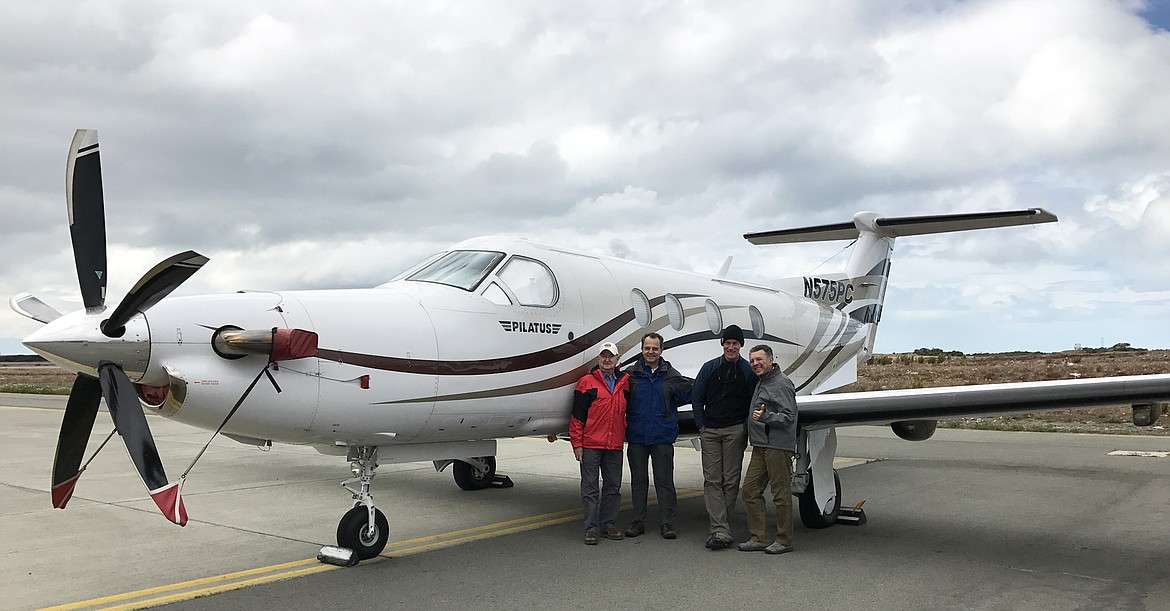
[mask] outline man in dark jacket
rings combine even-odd
[[[744,340],[743,331],[737,325],[730,325],[722,333],[723,355],[709,361],[702,366],[695,380],[692,395],[692,404],[695,423],[700,431],[704,484],[704,499],[710,522],[710,531],[705,547],[714,550],[724,549],[734,544],[730,531],[729,518],[738,496],[743,457],[747,442],[744,426],[753,389],[758,379],[740,353]]]
[[[624,535],[614,526],[619,511],[622,470],[622,449],[625,441],[627,396],[629,376],[616,370],[619,360],[619,350],[615,344],[606,341],[600,348],[598,365],[578,381],[574,394],[569,433],[575,457],[581,464],[581,492],[585,526],[585,544],[597,545],[599,532],[608,539],[620,540]],[[599,469],[602,481],[600,493],[598,487]]]
[[[745,424],[749,440],[753,448],[749,465],[743,480],[743,500],[751,539],[738,545],[739,551],[763,551],[769,554],[780,554],[792,551],[791,543],[793,528],[791,487],[792,463],[797,441],[797,409],[794,384],[774,361],[772,348],[759,344],[749,352],[749,363],[759,379],[751,399],[751,415]],[[766,534],[767,509],[763,494],[766,487],[770,486],[777,515],[777,527],[774,542]]]
[[[679,431],[677,410],[679,406],[690,403],[692,380],[680,374],[662,357],[663,337],[651,331],[641,339],[641,357],[624,371],[630,379],[630,398],[627,409],[627,454],[631,476],[631,489],[634,518],[624,536],[635,537],[644,534],[649,483],[648,462],[652,461],[656,496],[659,506],[661,520],[660,533],[664,539],[675,539],[677,535],[673,526],[677,513],[677,499],[673,476],[674,443],[677,439]]]

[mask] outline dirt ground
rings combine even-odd
[[[876,355],[859,369],[857,382],[836,392],[935,387],[943,386],[1150,374],[1170,372],[1170,350],[1145,351],[1034,353],[950,356],[921,356],[913,354]],[[943,427],[1074,432],[1097,432],[1170,435],[1170,414],[1165,414],[1154,427],[1136,427],[1131,424],[1131,407],[1123,406],[1082,410],[1067,410],[1035,414],[947,420],[939,422]],[[49,394],[68,394],[74,375],[47,364],[0,363],[0,392],[29,392]]]

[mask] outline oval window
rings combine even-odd
[[[640,327],[645,327],[649,326],[652,319],[652,314],[650,302],[644,292],[636,288],[631,291],[631,298],[632,306],[637,323]]]
[[[677,331],[681,331],[685,323],[685,316],[682,305],[679,299],[672,294],[668,293],[665,295],[666,301],[668,319],[672,328]]]
[[[707,319],[711,332],[715,335],[720,335],[723,329],[723,323],[720,308],[712,299],[706,299],[705,306]]]
[[[764,319],[761,312],[754,306],[749,306],[749,314],[751,322],[753,334],[756,339],[763,339],[765,332]]]

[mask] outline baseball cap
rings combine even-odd
[[[599,356],[603,353],[607,351],[616,356],[620,356],[620,352],[618,348],[614,343],[610,342],[606,342],[600,346],[598,354]]]

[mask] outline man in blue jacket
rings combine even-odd
[[[660,533],[664,539],[675,539],[677,535],[673,526],[677,513],[677,499],[673,476],[674,443],[677,439],[679,431],[677,410],[679,406],[690,403],[692,380],[682,375],[662,358],[663,337],[651,331],[641,339],[641,357],[625,370],[629,380],[630,396],[627,407],[627,454],[631,476],[631,490],[634,518],[624,535],[630,537],[644,535],[649,483],[648,462],[653,464],[655,490],[661,517]]]

